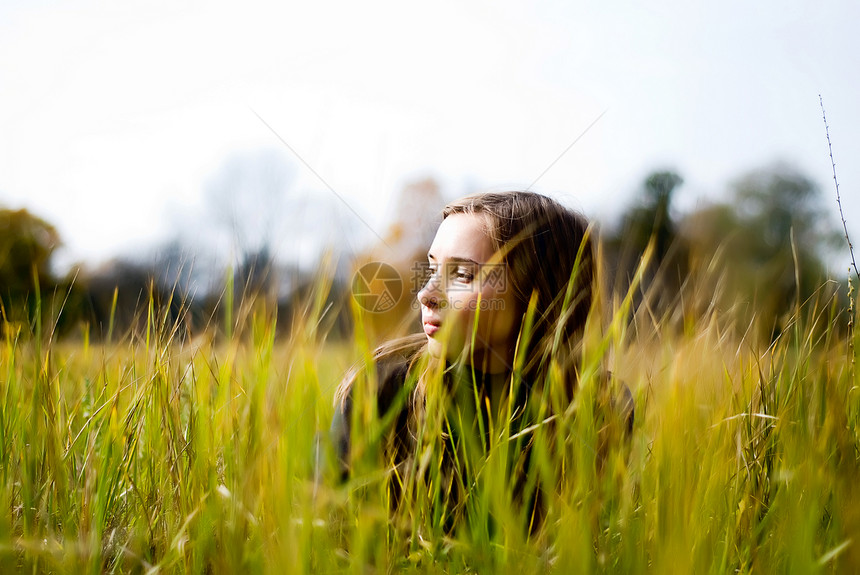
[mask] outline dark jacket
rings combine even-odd
[[[377,361],[377,374],[376,412],[382,428],[378,430],[362,430],[361,439],[372,446],[368,450],[366,444],[353,453],[350,427],[353,420],[353,389],[344,399],[342,407],[337,409],[331,427],[332,438],[341,468],[342,479],[346,479],[354,468],[355,458],[371,453],[381,457],[394,479],[390,480],[392,499],[396,506],[400,500],[400,486],[405,477],[416,477],[420,430],[417,425],[413,395],[416,375],[409,372],[409,358],[398,357]],[[475,466],[462,464],[467,458],[484,456],[494,439],[490,437],[491,426],[498,438],[500,415],[491,405],[490,397],[500,404],[498,393],[494,396],[489,386],[489,377],[470,368],[448,370],[444,384],[451,390],[446,427],[439,433],[436,447],[442,450],[442,457],[432,459],[438,463],[436,482],[441,476],[448,498],[446,504],[450,509],[450,526],[465,512],[471,491],[476,485]],[[529,405],[529,401],[536,401],[528,384],[522,382],[515,391],[508,428],[508,470],[515,500],[529,507],[533,518],[543,516],[539,486],[527,487],[533,434],[528,431],[537,423],[537,406]],[[613,410],[622,416],[627,436],[633,428],[633,398],[626,386],[622,386],[621,392],[613,403]],[[504,407],[506,416],[508,406],[506,401]],[[366,436],[375,433],[378,437]]]

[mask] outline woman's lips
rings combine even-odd
[[[440,322],[437,320],[424,320],[423,323],[423,328],[425,333],[428,337],[432,337],[440,328]]]

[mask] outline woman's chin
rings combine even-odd
[[[448,362],[452,363],[462,359],[461,355],[462,347],[452,346],[449,341],[445,346],[443,342],[433,337],[428,337],[427,351],[429,352],[430,356],[438,359],[443,358]]]
[[[441,342],[438,341],[432,337],[428,336],[428,340],[427,349],[430,355],[435,358],[438,358],[442,356],[443,351]]]

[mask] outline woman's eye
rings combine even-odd
[[[471,282],[474,278],[474,274],[470,270],[462,268],[457,268],[454,272],[453,276],[455,281],[462,283],[467,283]]]
[[[457,285],[464,286],[472,283],[475,278],[475,271],[468,266],[454,265],[425,264],[420,266],[415,278],[419,280],[418,289],[427,285],[431,282],[437,282],[438,287]]]

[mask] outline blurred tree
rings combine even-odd
[[[51,269],[51,259],[54,252],[61,244],[60,236],[51,224],[24,209],[18,210],[0,209],[0,321],[5,322],[28,324],[30,329],[36,330],[37,307],[41,322],[42,333],[48,336],[67,332],[76,327],[84,315],[86,297],[83,289],[76,282],[76,274],[74,270],[65,278],[56,278]]]
[[[296,198],[290,198],[295,170],[281,152],[274,150],[264,150],[234,155],[227,159],[205,188],[205,198],[211,221],[216,230],[229,237],[233,250],[233,263],[249,269],[245,262],[253,261],[259,274],[260,256],[270,256],[273,252],[272,246],[279,240],[279,235],[288,230],[291,217],[297,215]]]
[[[743,328],[755,315],[762,336],[773,338],[781,332],[798,303],[802,303],[814,294],[826,279],[827,271],[823,259],[828,249],[841,239],[822,205],[819,190],[811,180],[787,165],[779,164],[746,174],[733,184],[733,202],[726,204],[716,204],[699,209],[686,217],[682,223],[683,235],[691,245],[690,262],[697,275],[710,277],[713,285],[720,285],[715,296],[723,307],[734,306],[741,314]],[[736,307],[740,301],[742,309]]]
[[[675,191],[683,182],[682,178],[674,171],[656,171],[648,175],[643,182],[639,202],[626,210],[623,214],[620,223],[615,229],[604,236],[603,242],[610,267],[610,279],[615,290],[622,294],[626,293],[648,245],[653,240],[654,252],[647,268],[643,270],[643,277],[639,294],[647,293],[649,304],[662,310],[674,302],[687,274],[686,247],[677,234],[677,227],[672,214],[672,202]]]
[[[280,150],[269,149],[237,154],[227,159],[205,188],[205,198],[212,225],[208,231],[227,237],[231,252],[228,262],[234,292],[224,301],[229,305],[222,311],[231,317],[222,318],[232,326],[238,317],[245,317],[248,306],[265,308],[267,314],[277,313],[276,301],[283,290],[281,284],[291,278],[282,278],[275,261],[276,248],[284,239],[284,235],[293,232],[304,208],[303,201],[292,193],[295,174],[294,167]]]
[[[384,236],[384,243],[380,242],[367,252],[354,258],[355,273],[364,265],[373,262],[383,262],[391,266],[402,280],[400,293],[395,303],[387,310],[366,314],[365,327],[371,340],[379,342],[392,337],[415,331],[418,326],[418,310],[415,297],[423,284],[426,274],[427,252],[441,219],[441,212],[445,202],[438,183],[433,177],[427,177],[406,184],[395,197],[393,220]],[[369,287],[372,293],[383,287],[383,283]]]
[[[83,278],[89,307],[87,317],[93,328],[92,334],[95,338],[122,337],[132,334],[145,334],[150,320],[169,334],[178,325],[183,335],[192,316],[187,313],[188,303],[180,293],[176,293],[173,288],[160,285],[157,278],[159,272],[152,263],[141,263],[128,260],[117,260],[108,263]],[[150,308],[154,315],[149,317]]]
[[[54,251],[60,244],[60,236],[52,225],[23,209],[19,210],[0,209],[0,302],[3,308],[4,319],[8,321],[32,321],[34,309],[35,280],[43,291],[50,289],[55,285],[50,269],[50,258]]]
[[[672,197],[675,188],[683,183],[683,179],[673,171],[653,172],[646,180],[644,186],[646,202],[644,212],[634,212],[632,226],[640,231],[644,231],[651,227],[650,234],[655,240],[655,256],[658,261],[662,261],[667,255],[672,244],[676,238],[676,227],[671,217],[670,212]],[[641,216],[637,221],[636,216]]]
[[[0,213],[0,284],[3,295],[27,293],[33,289],[34,272],[40,279],[48,281],[50,277],[50,270],[49,266],[51,255],[60,244],[59,235],[53,226],[23,209],[17,211],[2,209]]]
[[[175,291],[185,297],[189,297],[198,291],[203,292],[209,287],[206,263],[201,264],[202,256],[187,245],[178,236],[158,246],[152,257],[152,271],[158,284],[162,289]]]

